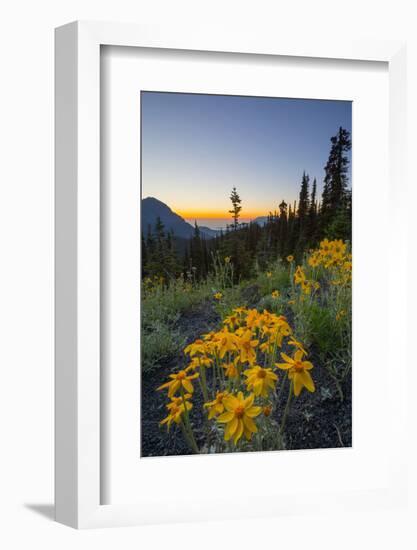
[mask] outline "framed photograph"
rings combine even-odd
[[[395,404],[404,398],[405,347],[405,298],[398,297],[398,279],[406,280],[405,268],[381,269],[383,258],[408,252],[397,246],[407,232],[397,204],[404,199],[405,45],[387,41],[292,44],[273,37],[218,33],[215,39],[203,29],[183,32],[115,24],[76,22],[56,30],[56,516],[58,521],[79,528],[173,521],[277,515],[291,508],[328,510],[402,505],[406,486],[402,427],[405,410]],[[391,390],[393,362],[396,366],[396,393]]]

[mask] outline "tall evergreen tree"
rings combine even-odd
[[[316,178],[314,178],[312,188],[311,194],[310,203],[308,214],[307,229],[307,237],[310,245],[314,245],[316,240],[317,234],[317,202],[316,198],[317,192],[317,183]]]
[[[298,211],[298,218],[300,221],[300,227],[304,228],[307,216],[309,209],[309,175],[304,172],[303,171],[303,175],[302,179],[300,192],[299,196]]]
[[[340,235],[340,232],[349,231],[349,222],[348,218],[349,204],[348,176],[349,160],[348,153],[351,148],[350,132],[340,127],[337,135],[331,138],[331,148],[328,160],[325,169],[325,174],[320,213],[321,236],[335,236],[335,223],[338,228],[336,231],[341,237],[349,237],[346,235]]]
[[[279,245],[278,252],[281,256],[285,256],[287,254],[287,250],[288,228],[288,221],[287,204],[283,199],[279,206]]]
[[[242,209],[241,204],[241,199],[237,192],[236,187],[233,187],[230,197],[230,199],[232,203],[232,209],[228,211],[230,212],[228,213],[232,214],[233,223],[233,227],[236,231],[239,225],[239,221],[240,213]]]

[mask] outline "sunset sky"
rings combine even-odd
[[[330,148],[330,138],[337,133],[340,125],[351,132],[351,102],[268,98],[149,92],[141,92],[142,129],[142,198],[151,196],[160,200],[190,222],[215,228],[223,227],[229,222],[230,192],[235,185],[242,200],[242,221],[247,221],[277,209],[282,199],[291,202],[297,199],[303,170],[318,181],[318,192],[321,193],[324,170]]]

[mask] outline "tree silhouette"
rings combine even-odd
[[[236,231],[239,225],[239,221],[240,213],[242,209],[241,205],[241,201],[240,197],[237,192],[236,187],[233,187],[230,197],[230,199],[232,203],[232,209],[228,211],[230,212],[228,213],[232,214],[233,221],[233,227]]]
[[[334,224],[338,218],[337,224],[341,229],[343,225],[349,225],[349,221],[345,219],[349,208],[350,193],[348,190],[348,175],[349,159],[347,154],[351,148],[350,132],[340,127],[337,135],[331,138],[332,145],[327,163],[325,167],[325,174],[320,213],[320,227],[322,236],[327,235],[329,231],[334,231]]]

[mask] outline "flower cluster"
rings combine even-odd
[[[352,262],[352,256],[348,251],[347,244],[340,240],[329,241],[328,239],[324,239],[320,244],[319,249],[311,250],[307,258],[307,266],[312,269],[312,273],[308,277],[305,270],[302,266],[298,265],[295,270],[293,276],[294,284],[299,286],[303,294],[310,295],[320,288],[320,284],[316,277],[318,268],[321,268],[329,272],[331,276],[330,281],[331,285],[346,285],[351,282]]]
[[[294,275],[294,281],[295,285],[299,285],[303,293],[307,295],[311,294],[313,290],[318,290],[320,287],[320,283],[312,279],[308,279],[302,267],[297,265]]]
[[[320,266],[327,270],[332,270],[334,277],[332,284],[341,285],[346,285],[351,281],[352,263],[352,255],[348,251],[347,244],[340,240],[329,241],[328,239],[324,239],[320,244],[319,248],[311,252],[307,261],[309,265],[314,268]]]
[[[194,434],[189,415],[195,382],[199,385],[203,398],[204,417],[211,427],[205,431],[216,436],[219,446],[222,440],[236,447],[243,441],[252,448],[258,448],[264,434],[273,431],[282,435],[283,425],[279,430],[274,417],[281,417],[284,423],[286,416],[279,409],[277,386],[286,384],[291,395],[298,396],[303,388],[310,392],[316,391],[310,372],[313,367],[312,363],[305,360],[307,353],[303,345],[295,339],[293,332],[285,316],[268,311],[238,307],[225,317],[220,329],[204,335],[187,346],[184,351],[188,363],[186,367],[170,375],[170,379],[157,389],[166,389],[171,402],[166,406],[170,414],[160,423],[169,425],[173,422],[182,426],[185,437],[192,448],[197,453]],[[281,379],[278,374],[281,369],[288,374]]]

